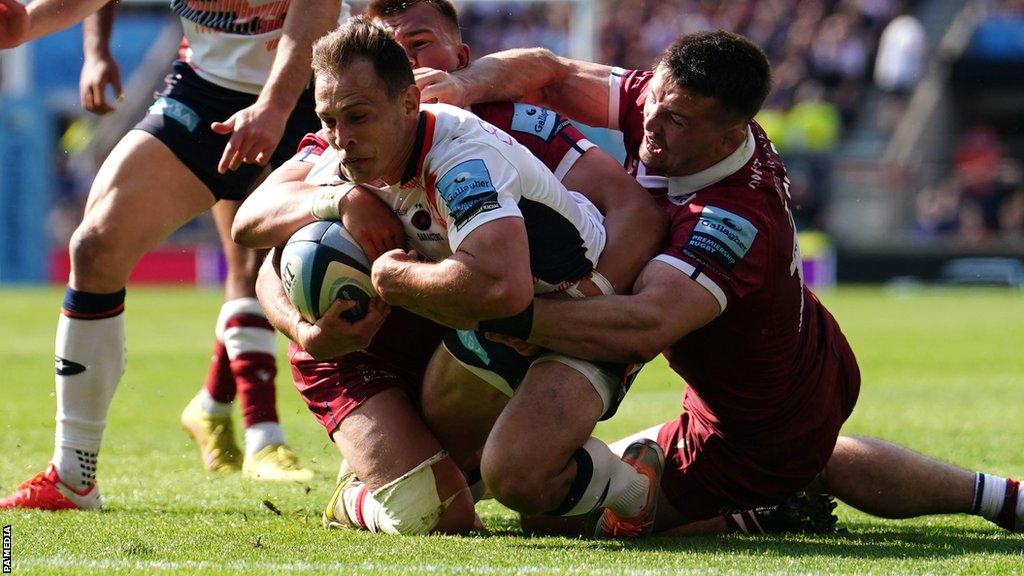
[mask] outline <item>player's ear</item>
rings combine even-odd
[[[402,97],[403,101],[403,108],[407,114],[418,114],[419,110],[420,96],[420,90],[416,84],[410,84],[405,90]]]
[[[464,43],[460,43],[457,53],[458,65],[457,69],[462,69],[468,66],[470,61],[470,48],[468,44]]]

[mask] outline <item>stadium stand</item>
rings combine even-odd
[[[1024,252],[1024,205],[1020,161],[1024,154],[1024,128],[1019,121],[1019,102],[1024,92],[1024,4],[1019,0],[713,0],[596,0],[588,4],[597,23],[594,59],[615,65],[644,68],[680,33],[722,28],[743,33],[761,44],[772,60],[776,85],[759,120],[775,141],[790,168],[796,218],[800,229],[821,231],[826,244],[835,246],[840,257],[839,279],[881,280],[895,269],[938,279],[941,265],[952,257],[968,255],[1020,257]],[[46,103],[67,143],[69,126],[90,144],[64,147],[68,155],[56,156],[48,228],[52,247],[66,245],[67,223],[77,221],[91,175],[92,161],[128,127],[106,119],[99,124],[76,122],[72,113],[79,60],[68,51],[77,49],[77,30],[38,43],[38,52],[61,67],[39,67],[33,82],[51,94]],[[513,47],[543,46],[563,55],[573,52],[573,18],[579,2],[464,0],[459,3],[465,39],[480,54]],[[165,26],[163,5],[127,3],[130,9],[115,27],[115,45],[135,105],[132,120],[148,102],[155,78],[130,81],[130,70],[145,70],[138,51],[130,51]],[[220,266],[203,245],[214,238],[208,221],[202,219],[172,238],[171,252],[189,251],[198,271],[193,277],[216,281]],[[988,169],[979,180],[961,158],[988,141]],[[897,260],[879,266],[879,258]]]

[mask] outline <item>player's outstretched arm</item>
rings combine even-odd
[[[83,108],[95,114],[104,115],[115,110],[114,104],[108,101],[106,94],[106,86],[111,86],[118,101],[122,96],[122,87],[119,66],[110,51],[110,37],[116,12],[119,5],[119,0],[112,0],[98,11],[86,17],[83,23],[83,48],[84,60],[80,75],[80,100]]]
[[[416,254],[397,250],[386,253],[373,264],[371,279],[379,295],[391,305],[405,307],[423,316],[454,328],[471,329],[481,320],[513,316],[527,308],[533,297],[533,282],[529,264],[528,244],[525,227],[521,218],[505,217],[483,224],[466,237],[452,256],[438,263],[419,262]]]
[[[390,209],[365,185],[342,184],[335,186],[325,186],[304,182],[305,178],[312,167],[311,163],[293,159],[274,172],[243,202],[234,219],[232,230],[233,239],[242,246],[253,248],[267,248],[284,244],[293,233],[303,226],[319,219],[339,219],[372,262],[386,251],[404,246],[404,232],[401,224]],[[325,209],[331,214],[315,214]]]
[[[284,244],[295,231],[315,220],[310,208],[313,196],[327,187],[304,182],[314,164],[296,159],[292,159],[270,174],[264,182],[246,198],[237,211],[232,226],[232,238],[237,244],[250,248],[269,248]]]
[[[286,294],[279,276],[279,264],[278,252],[275,248],[266,258],[257,276],[256,291],[269,323],[316,359],[332,358],[365,348],[370,342],[389,312],[388,306],[378,298],[371,299],[366,316],[354,323],[340,318],[341,313],[353,307],[356,302],[337,299],[317,323],[310,323],[303,319]]]
[[[282,35],[268,79],[255,104],[237,112],[222,122],[216,122],[210,127],[219,134],[232,134],[219,162],[218,169],[221,173],[236,169],[244,162],[264,165],[269,161],[283,134],[287,120],[300,96],[310,80],[311,70],[312,44],[337,25],[341,2],[324,0],[293,0],[287,13]]]
[[[605,216],[604,224],[607,240],[596,268],[612,285],[617,293],[629,293],[638,274],[662,246],[668,229],[668,218],[648,193],[637,183],[636,179],[628,175],[614,158],[595,147],[586,151],[562,180],[567,189],[577,191],[585,195]]]
[[[109,0],[37,0],[25,6],[16,0],[0,0],[0,49],[12,48],[45,35],[67,28],[79,22],[105,4]]]
[[[594,126],[606,126],[608,121],[608,78],[613,68],[599,64],[560,57],[543,48],[506,50],[482,57],[466,68],[452,72],[424,69],[417,70],[416,84],[421,88],[421,100],[425,102],[438,101],[463,107],[477,102],[511,101],[529,102],[550,108],[569,117]]]
[[[636,282],[635,294],[623,296],[602,296],[577,300],[536,299],[530,343],[562,353],[586,359],[625,362],[649,361],[683,336],[705,325],[720,314],[719,302],[701,285],[667,264],[654,260],[645,267]]]

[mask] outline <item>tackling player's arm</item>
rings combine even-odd
[[[79,22],[105,4],[109,0],[37,0],[25,6],[16,0],[0,0],[0,49],[12,48],[21,44],[69,27]]]
[[[544,48],[506,50],[482,57],[467,67],[453,72],[425,69],[416,70],[416,81],[421,90],[421,102],[439,101],[463,107],[472,103],[496,101],[523,101],[541,105],[590,125],[607,126],[609,114],[608,81],[612,68],[604,65],[561,57]]]
[[[602,296],[577,300],[535,299],[533,324],[529,342],[558,352],[586,359],[627,362],[649,361],[682,337],[710,322],[721,313],[720,303],[708,290],[673,267],[654,259],[644,268],[636,282],[635,294],[622,296]]]
[[[533,297],[533,280],[530,268],[528,243],[524,221],[518,217],[505,217],[485,223],[468,234],[451,256],[437,263],[419,262],[415,253],[396,250],[386,253],[374,263],[372,270],[373,285],[382,298],[391,305],[405,307],[423,316],[454,328],[471,329],[481,320],[514,316],[527,308]]]
[[[238,168],[242,162],[264,164],[269,161],[283,134],[287,120],[300,96],[310,81],[313,43],[337,25],[341,3],[336,1],[312,0],[292,0],[285,18],[282,34],[268,79],[254,104],[237,112],[223,122],[214,122],[211,127],[215,132],[232,135],[217,167],[221,173]]]
[[[118,100],[122,97],[121,79],[118,65],[110,51],[110,38],[119,0],[112,0],[99,10],[85,18],[83,22],[83,52],[84,58],[79,83],[81,103],[84,109],[95,114],[102,115],[112,112],[116,108],[106,99],[106,86],[111,85]]]
[[[266,258],[259,272],[256,283],[257,296],[270,324],[316,359],[332,358],[365,348],[371,341],[386,317],[389,310],[388,306],[377,297],[370,301],[367,314],[355,323],[340,318],[341,313],[355,306],[356,302],[337,299],[316,323],[310,323],[303,319],[286,294],[279,276],[280,254],[276,248]]]
[[[401,246],[404,241],[404,232],[400,223],[388,207],[375,195],[359,186],[344,184],[329,186],[307,183],[305,179],[314,165],[296,157],[284,164],[270,175],[241,205],[235,217],[232,228],[233,239],[239,244],[251,248],[267,248],[284,244],[293,233],[303,226],[319,219],[338,219],[353,236],[371,261],[386,251]],[[322,208],[325,202],[334,204],[328,210],[331,214],[315,215],[317,205]]]
[[[562,181],[567,189],[577,191],[586,196],[603,213],[607,240],[595,269],[612,284],[617,293],[628,293],[636,277],[663,244],[668,228],[668,218],[646,191],[608,154],[595,147],[586,151],[566,174]]]
[[[232,224],[232,238],[236,243],[249,248],[269,248],[284,244],[297,229],[316,220],[310,209],[311,202],[317,191],[322,192],[328,187],[307,183],[305,179],[313,167],[312,163],[303,161],[297,156],[274,171],[240,205]]]

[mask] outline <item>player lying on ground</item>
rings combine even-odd
[[[770,66],[761,50],[739,35],[718,32],[682,36],[663,53],[653,72],[631,71],[561,58],[541,49],[512,51],[483,58],[464,72],[421,74],[422,98],[460,103],[506,98],[528,98],[589,123],[622,130],[627,148],[626,167],[646,185],[673,219],[670,245],[639,275],[633,295],[598,297],[575,301],[535,300],[529,343],[585,358],[614,361],[647,360],[662,352],[687,383],[680,418],[639,434],[655,440],[668,454],[655,529],[660,532],[681,533],[711,522],[722,509],[745,509],[797,490],[824,491],[865,512],[893,519],[944,513],[978,514],[1009,530],[1024,530],[1024,499],[1018,482],[937,462],[881,440],[838,436],[840,426],[853,408],[861,383],[856,361],[838,325],[802,281],[800,254],[789,206],[788,181],[783,163],[761,128],[752,119],[770,88]]]
[[[70,242],[71,272],[57,331],[56,348],[57,427],[52,464],[0,502],[0,508],[95,509],[102,505],[95,481],[98,455],[109,407],[125,366],[124,304],[126,279],[140,258],[173,231],[222,200],[241,200],[265,170],[260,164],[278,164],[292,155],[297,141],[316,125],[308,86],[310,50],[313,40],[336,25],[342,3],[297,0],[266,5],[257,10],[260,18],[193,9],[184,3],[174,5],[191,46],[187,55],[173,64],[166,89],[158,96],[148,115],[118,143],[101,167],[91,189],[84,216]],[[273,369],[273,335],[247,285],[221,312],[229,369],[259,389],[265,409],[253,423],[244,469],[249,477],[309,481],[313,472],[300,467],[286,445],[274,411],[272,382],[260,375]],[[71,25],[102,6],[106,0],[67,3],[60,0],[39,0],[26,7],[4,0],[0,14],[0,46],[8,47]],[[205,452],[208,467],[237,466],[237,459],[229,459],[224,417],[217,414],[230,409],[211,398],[191,404],[183,419]]]
[[[391,10],[385,18],[416,63],[429,65],[434,61],[454,67],[465,63],[468,52],[458,38],[458,26],[454,11],[449,4],[438,2],[415,3],[402,5],[395,2],[375,2],[368,7],[371,14],[379,10]],[[335,372],[343,374],[342,381],[346,388],[366,390],[358,374],[373,374],[379,386],[382,380],[393,386],[402,380],[400,375],[415,374],[416,370],[403,371],[402,367],[416,366],[414,349],[394,345],[394,334],[399,333],[403,324],[396,320],[405,312],[399,309],[393,312],[367,349],[368,354],[354,353],[340,359],[333,364]],[[302,321],[284,298],[278,278],[271,274],[264,274],[261,278],[261,297],[269,307],[269,315],[272,321],[295,340],[308,342],[311,350],[314,345],[321,348],[316,341],[336,331],[320,325],[330,323],[330,316],[313,326]],[[772,521],[777,529],[806,529],[809,521],[805,501],[797,501],[802,509],[786,508],[784,515],[777,509],[761,511],[766,526]],[[348,484],[339,503],[338,515],[345,514],[344,505],[351,511],[356,503],[364,503],[368,511],[372,505],[372,497],[359,482]],[[582,159],[574,164],[566,178],[566,182],[576,173],[586,174],[601,165],[594,156],[598,152],[594,150],[585,153]],[[611,184],[613,193],[623,186],[615,184],[616,177],[621,178],[622,170],[615,168],[616,173],[594,180],[596,184]],[[830,528],[832,519],[828,508],[818,506],[819,529]],[[538,138],[509,128],[509,132],[516,135],[537,152]],[[323,379],[320,389],[337,394],[337,383]],[[358,516],[351,514],[360,525],[375,528],[372,516],[366,521],[367,515]],[[558,155],[553,156],[549,153],[540,156],[550,158],[549,166],[565,165]],[[422,344],[427,333],[421,320],[416,341]],[[320,417],[329,428],[328,422],[337,422],[339,415],[336,410],[329,419]],[[351,209],[354,196],[351,192],[344,202]],[[332,363],[324,363],[322,374],[328,374]],[[619,202],[629,205],[630,196],[623,196]],[[347,325],[335,321],[343,334]],[[300,211],[299,218],[309,219],[308,213]],[[602,265],[609,254],[607,250],[602,256]],[[304,222],[299,219],[288,231]],[[508,118],[496,117],[492,119],[508,122]],[[343,340],[341,350],[345,350],[349,344]],[[330,354],[329,348],[319,350],[323,354]],[[272,185],[276,174],[264,188]],[[389,376],[393,382],[388,382],[382,375]],[[556,141],[557,131],[549,140]],[[349,216],[349,229],[354,228]],[[614,219],[609,212],[608,223]],[[238,224],[246,222],[244,215]],[[372,247],[367,249],[368,254],[374,251]],[[418,371],[422,375],[422,362]],[[788,522],[779,522],[784,517]],[[336,398],[331,405],[338,404]],[[373,370],[367,370],[368,364]]]
[[[419,108],[419,96],[406,54],[383,29],[359,20],[320,40],[314,50],[318,108],[333,148],[317,147],[324,155],[310,173],[336,183],[339,172],[356,183],[382,180],[394,185],[374,189],[401,217],[411,244],[434,263],[418,263],[412,253],[390,250],[374,262],[374,282],[383,297],[444,323],[470,328],[482,320],[512,316],[531,302],[537,276],[539,290],[571,290],[590,277],[605,240],[599,212],[584,198],[569,193],[540,162],[505,133],[464,111],[444,106]],[[351,467],[374,494],[396,531],[452,530],[461,532],[472,527],[472,502],[461,473],[427,432],[410,435],[408,426],[422,424],[409,400],[396,389],[378,394],[342,420],[332,435]],[[660,239],[660,215],[652,204],[640,201],[650,220],[638,237],[628,239],[633,250],[640,246],[653,251]],[[435,485],[425,477],[451,476],[457,492],[434,495],[432,503],[413,490],[422,484]],[[281,194],[261,196],[262,187],[240,211],[237,227],[245,226],[249,202],[281,199]],[[601,400],[590,381],[580,374],[562,385],[578,384],[600,404]],[[361,323],[370,324],[372,335],[384,316],[375,305]],[[383,446],[375,431],[397,427]],[[417,454],[406,439],[417,439],[427,449]],[[299,204],[298,216],[309,220],[309,203]],[[619,379],[603,378],[600,385],[619,388]],[[336,213],[322,215],[338,217],[338,197],[328,204]],[[647,480],[625,465],[626,471],[645,485]],[[632,266],[639,267],[649,254],[636,256]],[[437,516],[424,516],[422,506],[431,506]],[[392,414],[383,406],[398,406],[403,411]],[[419,282],[411,291],[406,279],[412,278]],[[296,209],[294,200],[279,209]],[[335,187],[334,194],[344,193],[348,187]],[[563,366],[552,360],[537,365]],[[428,218],[415,220],[422,209]],[[592,371],[594,380],[605,375]],[[359,82],[374,77],[375,83]]]

